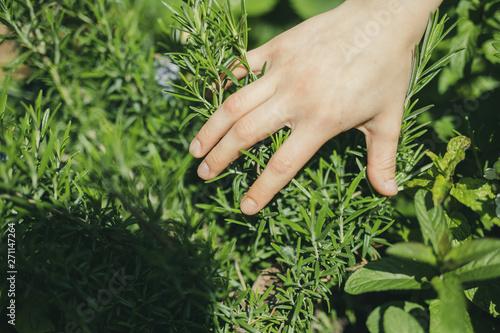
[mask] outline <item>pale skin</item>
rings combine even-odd
[[[191,143],[190,152],[196,158],[205,157],[198,169],[198,175],[205,180],[213,179],[242,154],[239,149],[247,149],[283,127],[289,127],[292,133],[270,160],[264,170],[243,198],[240,208],[243,213],[252,215],[260,211],[296,174],[323,144],[340,133],[355,127],[364,133],[368,151],[367,174],[372,187],[382,195],[393,196],[398,192],[395,176],[396,153],[402,118],[404,102],[410,75],[412,51],[423,35],[430,13],[436,10],[441,0],[347,0],[344,4],[333,10],[314,17],[281,34],[262,46],[247,53],[248,61],[253,72],[259,73],[267,61],[265,76],[232,94],[204,125]],[[248,73],[242,65],[232,70],[239,79]]]

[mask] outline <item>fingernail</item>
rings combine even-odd
[[[201,151],[201,145],[198,139],[195,138],[191,143],[189,148],[189,152],[194,156],[199,156],[199,155]]]
[[[210,170],[207,163],[206,162],[202,162],[198,169],[198,175],[201,177],[199,178],[208,179],[210,174]]]
[[[394,179],[392,179],[390,180],[385,182],[386,190],[387,188],[388,192],[392,194],[392,195],[396,195],[398,193],[398,189],[397,184]]]
[[[245,214],[248,215],[252,215],[256,213],[257,208],[257,204],[252,199],[248,198],[244,198],[240,206],[241,211]]]

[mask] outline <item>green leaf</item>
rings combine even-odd
[[[455,270],[446,274],[451,274],[455,276],[463,283],[467,282],[485,280],[500,277],[500,250],[496,250],[498,251],[491,252],[482,257],[462,266]]]
[[[426,188],[430,190],[433,180],[431,179],[424,179],[416,178],[418,179],[413,179],[405,183],[405,186],[409,188],[420,187]]]
[[[448,253],[444,258],[444,263],[446,267],[453,269],[461,266],[479,258],[491,252],[495,252],[496,250],[500,249],[500,239],[488,239],[484,238],[480,239],[472,240],[471,242],[462,244],[455,248],[451,249]]]
[[[54,148],[55,146],[56,136],[51,133],[50,132],[51,135],[48,143],[44,151],[43,150],[43,155],[38,168],[37,177],[40,179],[43,175],[51,158],[54,157],[53,154]]]
[[[454,245],[457,245],[471,239],[472,233],[469,223],[466,217],[462,213],[456,212],[451,212],[450,216],[446,215],[449,227],[453,237],[453,241]]]
[[[453,277],[446,277],[443,279],[436,277],[431,281],[434,288],[438,293],[439,299],[431,302],[429,308],[431,316],[430,327],[430,332],[442,333],[467,332],[473,332],[469,317],[466,308],[465,298],[459,280]]]
[[[409,243],[399,243],[392,246],[387,249],[387,253],[393,256],[403,259],[414,260],[418,262],[429,264],[433,266],[437,265],[437,259],[431,247],[421,243],[407,242]]]
[[[481,222],[484,224],[486,228],[491,228],[491,224],[495,224],[500,225],[500,220],[496,215],[496,206],[494,201],[495,195],[493,192],[491,184],[487,181],[483,179],[464,178],[451,190],[450,194],[460,202],[473,210],[480,215]]]
[[[458,26],[458,31],[456,37],[452,40],[451,49],[456,50],[464,50],[460,52],[451,60],[450,67],[454,74],[459,77],[463,77],[466,66],[474,56],[475,51],[478,44],[477,40],[481,32],[481,25],[477,25],[469,20],[463,20]]]
[[[401,309],[406,313],[411,315],[415,319],[419,322],[424,323],[428,322],[428,315],[424,307],[416,303],[409,302],[405,301],[403,302],[398,301],[386,303],[374,309],[367,318],[366,325],[370,333],[384,333],[384,322],[387,310],[395,307]],[[392,310],[389,314],[391,315]]]
[[[451,182],[450,177],[454,175],[455,169],[458,164],[465,158],[465,151],[469,148],[471,144],[471,140],[464,136],[458,136],[450,140],[447,146],[447,151],[443,157],[438,156],[431,152],[425,152],[431,159],[435,167],[429,171],[431,176],[436,177],[440,174],[445,178],[442,180],[440,186],[445,185],[446,182]],[[434,172],[437,170],[438,173]]]
[[[391,306],[385,312],[383,318],[383,325],[385,333],[424,333],[423,329],[418,322],[413,316],[401,309],[397,307]]]
[[[240,149],[240,152],[245,155],[247,156],[257,163],[262,167],[264,168],[266,167],[265,163],[258,158],[254,155],[246,150]]]
[[[426,288],[425,282],[430,281],[430,277],[434,276],[436,273],[430,266],[422,264],[395,258],[383,258],[372,262],[354,272],[348,279],[345,287],[345,291],[351,294],[359,294],[368,292],[390,290],[404,290],[421,289]]]
[[[352,180],[348,188],[344,197],[343,207],[345,208],[349,207],[349,204],[356,189],[357,189],[360,182],[363,178],[365,173],[362,171],[360,171],[356,178]]]
[[[500,278],[496,278],[498,279],[487,280],[479,282],[474,288],[468,289],[464,291],[467,298],[472,302],[491,315],[495,318],[500,318]]]
[[[454,175],[455,169],[458,164],[465,159],[465,151],[471,146],[471,141],[468,137],[464,136],[457,136],[459,137],[452,138],[449,142],[447,146],[447,151],[443,158],[443,162],[446,167],[446,173],[443,175],[448,178]]]
[[[239,86],[239,84],[238,80],[232,71],[225,67],[220,65],[216,67],[218,69],[224,73],[236,86]]]
[[[446,179],[443,175],[439,174],[436,178],[435,180],[431,191],[432,193],[434,205],[436,206],[442,203],[443,201],[448,195],[453,186],[451,179]]]
[[[420,224],[422,235],[426,244],[430,243],[436,254],[439,254],[439,247],[441,240],[449,233],[448,228],[443,210],[441,206],[437,206],[429,209],[430,204],[426,202],[429,198],[429,192],[425,190],[420,190],[416,193],[415,200],[415,209],[418,220]]]
[[[491,185],[485,180],[481,179],[463,178],[458,182],[452,190],[451,195],[455,197],[458,201],[475,211],[480,212],[483,208],[483,202],[489,199],[494,199],[495,195],[492,191]]]

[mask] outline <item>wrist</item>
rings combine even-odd
[[[441,4],[442,0],[352,0],[347,0],[346,3],[350,3],[361,10],[369,12],[371,17],[383,25],[386,25],[393,30],[409,43],[411,47],[419,43],[425,31],[429,17]]]

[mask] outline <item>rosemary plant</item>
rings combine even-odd
[[[392,225],[394,211],[389,200],[373,191],[368,183],[365,170],[366,157],[361,135],[352,131],[332,140],[295,177],[257,217],[247,217],[237,208],[243,195],[290,133],[289,129],[282,129],[268,139],[243,152],[243,157],[230,165],[227,171],[213,181],[216,189],[212,202],[197,205],[234,226],[226,229],[236,240],[235,260],[243,262],[246,269],[256,271],[260,269],[272,270],[277,282],[270,287],[258,290],[259,285],[237,277],[239,272],[234,269],[232,286],[234,290],[218,308],[217,326],[222,332],[233,326],[253,332],[288,332],[310,330],[315,318],[314,314],[318,303],[330,307],[331,290],[341,284],[346,269],[351,269],[366,258],[377,259],[379,246],[387,243],[382,234]],[[186,122],[199,115],[206,119],[218,108],[229,94],[257,79],[248,66],[246,55],[248,29],[243,0],[241,18],[235,18],[231,12],[229,3],[214,1],[189,1],[185,6],[171,9],[178,24],[178,36],[182,37],[182,50],[168,54],[182,70],[182,84],[171,85],[176,89],[172,94],[189,102],[192,113],[186,118]],[[418,100],[414,97],[450,60],[452,53],[433,64],[428,64],[434,47],[449,33],[453,26],[445,30],[447,18],[437,13],[431,17],[422,45],[415,49],[411,80],[408,88],[397,160],[397,181],[400,187],[427,168],[415,169],[424,155],[424,147],[415,142],[425,131],[424,125],[418,125],[415,118],[421,113],[429,110],[431,106],[416,108]],[[250,73],[246,78],[238,82],[230,72],[236,62],[246,67]],[[244,239],[238,239],[239,228],[249,228],[251,236]],[[229,81],[233,83],[230,91],[223,91]]]

